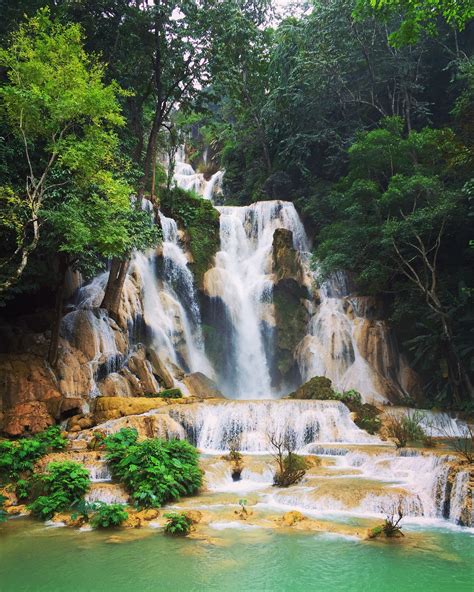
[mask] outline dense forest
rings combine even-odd
[[[47,310],[52,325],[48,361],[55,367],[67,272],[73,268],[89,279],[108,264],[111,271],[102,306],[114,316],[132,252],[158,243],[160,232],[140,203],[143,196],[174,211],[185,197],[170,186],[159,156],[168,155],[171,169],[177,147],[186,141],[190,157],[198,164],[205,147],[212,154],[202,170],[206,174],[225,169],[223,200],[228,204],[243,205],[270,199],[292,200],[303,217],[314,244],[313,262],[322,279],[339,270],[349,271],[357,293],[381,296],[388,317],[410,361],[423,378],[425,395],[430,405],[472,410],[474,355],[472,298],[473,272],[474,60],[473,8],[469,0],[313,0],[277,16],[268,0],[18,0],[2,0],[0,32],[0,289],[1,315],[10,318],[37,307]]]

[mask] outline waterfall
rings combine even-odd
[[[159,213],[163,236],[161,270],[156,252],[152,250],[145,254],[137,253],[134,257],[131,269],[136,271],[141,279],[143,310],[143,316],[147,329],[150,344],[165,363],[183,367],[187,372],[202,372],[209,376],[213,377],[213,370],[205,355],[201,330],[201,317],[192,275],[189,269],[186,255],[180,244],[176,221]]]
[[[251,453],[273,453],[268,436],[288,440],[296,451],[302,453],[311,451],[311,446],[320,443],[344,443],[375,444],[380,443],[379,439],[366,433],[355,425],[346,406],[337,401],[290,401],[284,400],[268,401],[239,401],[225,402],[213,405],[192,405],[175,407],[170,412],[170,416],[183,426],[188,438],[199,448],[206,452],[222,452],[228,450],[231,444],[235,445],[239,450]]]
[[[217,208],[220,213],[220,228],[221,250],[217,253],[215,266],[206,273],[204,280],[205,291],[211,299],[221,299],[232,327],[231,346],[227,354],[230,358],[230,366],[234,369],[232,382],[227,377],[220,381],[224,392],[233,398],[267,398],[277,395],[272,391],[269,362],[265,347],[265,325],[273,323],[271,306],[273,285],[271,252],[274,232],[278,227],[292,231],[294,248],[301,251],[308,250],[308,241],[302,224],[292,203],[277,201],[266,201],[243,207],[224,206]]]

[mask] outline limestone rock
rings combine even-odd
[[[293,510],[285,513],[280,520],[281,524],[285,526],[292,526],[306,519],[306,518],[301,512]]]
[[[139,379],[143,394],[155,394],[159,392],[159,386],[153,374],[151,364],[146,358],[144,349],[140,348],[129,357],[127,364],[129,370],[135,374]]]
[[[147,356],[151,364],[152,369],[155,376],[160,384],[165,388],[174,388],[174,381],[172,376],[160,358],[155,350],[150,348],[147,352]]]
[[[123,372],[119,373],[112,373],[99,383],[99,391],[103,397],[131,397],[134,395],[133,384],[125,377]]]
[[[189,510],[185,512],[186,519],[187,517],[192,523],[193,524],[197,524],[202,521],[203,516],[202,512],[201,512],[197,510]]]
[[[218,388],[215,382],[202,373],[200,371],[186,375],[183,380],[183,381],[190,393],[190,395],[199,399],[224,398],[224,396]]]
[[[34,434],[42,431],[55,423],[54,417],[50,413],[46,404],[40,401],[32,401],[18,404],[12,407],[4,414],[3,423],[3,431],[10,436],[20,436],[26,432]]]
[[[98,397],[95,402],[94,414],[93,415],[95,424],[125,416],[141,414],[160,407],[167,404],[164,400],[160,398],[132,397],[131,398],[119,397]]]
[[[273,237],[273,268],[277,282],[286,279],[295,279],[299,284],[302,274],[301,267],[298,255],[296,251],[293,247],[293,235],[292,231],[283,228],[279,228],[275,230]]]

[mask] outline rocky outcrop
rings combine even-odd
[[[0,411],[3,416],[3,430],[7,435],[16,436],[25,432],[36,433],[53,424],[59,415],[62,397],[55,375],[44,360],[38,356],[25,354],[11,355],[2,354],[0,358]]]
[[[273,271],[275,278],[275,283],[273,289],[274,327],[275,359],[273,360],[272,377],[273,383],[278,386],[299,382],[299,376],[294,354],[296,348],[306,334],[308,321],[308,313],[306,304],[309,294],[304,282],[304,275],[299,255],[293,247],[293,235],[291,231],[280,228],[275,230],[273,237]]]
[[[120,397],[100,397],[95,400],[93,414],[95,424],[122,417],[132,415],[141,414],[160,407],[166,404],[165,400],[161,398],[135,397],[128,398]]]
[[[215,382],[200,372],[195,373],[189,374],[184,377],[183,382],[188,390],[190,395],[198,399],[206,399],[225,398],[218,388]]]

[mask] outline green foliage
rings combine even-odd
[[[192,524],[192,520],[184,513],[168,513],[164,515],[167,519],[165,526],[165,533],[170,535],[179,536],[187,536],[191,531]]]
[[[386,428],[388,436],[394,439],[397,448],[403,448],[410,442],[417,442],[424,441],[425,437],[425,434],[421,426],[424,416],[421,412],[414,411],[398,414],[389,414]]]
[[[159,392],[157,396],[164,398],[171,398],[173,399],[182,398],[183,396],[181,389],[177,388],[171,388],[169,389],[165,389]]]
[[[332,387],[332,381],[326,377],[317,376],[312,378],[300,387],[294,392],[289,395],[290,398],[301,399],[315,399],[319,400],[334,399],[336,394]]]
[[[44,455],[51,451],[56,451],[64,449],[67,444],[67,439],[62,435],[61,430],[58,426],[53,426],[30,438],[23,438],[14,441],[6,440],[0,441],[0,478],[16,480],[23,474],[32,472],[35,463]]]
[[[45,473],[38,474],[35,479],[35,484],[38,489],[39,494],[29,507],[33,514],[41,519],[48,520],[56,513],[70,508],[81,499],[88,490],[90,486],[89,474],[86,468],[80,463],[69,461],[53,462],[49,464]]]
[[[202,484],[202,474],[198,462],[198,454],[195,448],[185,441],[175,440],[166,441],[158,439],[153,439],[137,442],[137,435],[135,430],[123,429],[119,433],[106,437],[105,444],[107,452],[107,460],[111,465],[114,476],[125,485],[136,505],[140,507],[158,507],[169,501],[176,500],[181,496],[194,495]]]
[[[403,14],[403,19],[398,29],[391,33],[389,37],[391,43],[396,47],[413,44],[417,42],[423,34],[435,35],[438,31],[439,20],[441,16],[447,24],[462,31],[474,16],[474,9],[471,0],[356,0],[355,16],[366,16],[369,8],[376,11],[379,18],[386,19],[392,14]]]
[[[128,518],[128,514],[125,510],[123,505],[119,504],[111,504],[101,503],[96,508],[96,510],[91,520],[91,525],[95,528],[99,528],[106,529],[120,526]]]
[[[0,523],[5,521],[7,517],[7,514],[4,509],[3,505],[6,500],[6,497],[1,494],[0,495]]]
[[[199,285],[205,273],[211,266],[214,257],[220,246],[219,229],[219,213],[212,205],[210,201],[204,199],[197,195],[174,186],[169,190],[163,189],[161,193],[161,208],[165,214],[176,219],[181,226],[186,230],[189,236],[189,248],[193,259],[192,268]]]
[[[103,258],[127,256],[133,249],[148,247],[159,239],[149,216],[131,204],[132,187],[126,182],[124,172],[129,168],[125,160],[118,157],[119,144],[116,129],[125,124],[118,99],[127,95],[115,83],[105,84],[105,67],[84,50],[82,29],[74,23],[64,24],[51,20],[49,10],[43,9],[13,32],[8,47],[0,50],[0,64],[5,69],[6,77],[0,88],[5,127],[23,148],[22,167],[16,161],[5,173],[5,179],[0,179],[0,221],[3,243],[0,280],[0,292],[7,292],[28,270],[28,261],[37,249],[51,258],[62,252],[77,269],[88,274],[103,265]]]
[[[350,409],[356,413],[354,420],[355,424],[360,428],[366,431],[370,434],[377,434],[381,427],[380,412],[375,406],[368,404],[363,404]]]

